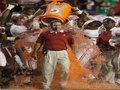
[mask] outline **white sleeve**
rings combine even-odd
[[[12,35],[13,37],[14,35],[14,33],[15,29],[13,25],[10,27],[10,32]]]
[[[13,57],[15,57],[15,60],[20,67],[22,68],[23,66],[23,64],[19,56],[17,54]]]
[[[115,47],[115,44],[114,39],[110,39],[109,41],[109,45]]]

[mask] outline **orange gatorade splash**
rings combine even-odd
[[[100,50],[99,49],[96,45],[92,44],[91,43],[88,38],[85,37],[84,34],[81,29],[77,28],[74,27],[73,29],[76,33],[77,34],[73,35],[75,40],[75,55],[73,52],[71,48],[69,46],[67,51],[69,56],[70,62],[70,66],[69,77],[67,81],[68,82],[66,86],[67,89],[73,89],[71,90],[78,89],[76,90],[85,89],[114,89],[112,90],[119,88],[115,85],[97,81],[97,79],[95,82],[93,81],[88,77],[86,76],[93,75],[94,75],[94,73],[92,69],[90,64],[91,60],[96,64],[102,64],[104,62],[104,58],[101,54]],[[59,66],[56,67],[54,78],[51,87],[51,89],[53,89],[57,90],[59,87],[60,74],[61,70]],[[26,39],[21,39],[17,41],[16,44],[17,47],[22,47],[24,46],[33,47],[35,42],[31,43],[32,42],[26,42]],[[33,82],[34,86],[38,88],[38,87],[42,88],[41,80],[39,78],[38,80],[38,76],[35,76]],[[41,62],[41,58],[42,56],[40,50],[38,53],[39,58],[38,63],[40,66]],[[83,66],[81,66],[82,60],[83,59],[88,59],[87,63]],[[26,58],[31,58],[31,56],[26,52],[24,52],[23,56]],[[80,54],[83,57],[79,59],[76,56],[76,52],[77,53],[79,57]],[[41,68],[42,67],[38,66],[38,70],[41,70]],[[90,49],[92,49],[92,51],[88,53],[89,48]],[[95,68],[94,68],[95,70],[97,69]],[[89,58],[87,57],[90,56]],[[86,53],[83,53],[84,52]],[[83,54],[85,55],[82,55]],[[40,78],[40,75],[39,77]]]

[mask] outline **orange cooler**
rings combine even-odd
[[[62,2],[64,3],[60,3],[56,1],[53,2],[49,4],[48,5],[46,9],[46,11],[44,15],[43,15],[41,20],[46,23],[49,23],[54,17],[54,19],[58,19],[62,21],[63,22],[65,22],[67,18],[67,16],[71,13],[71,9],[72,7],[67,3]]]

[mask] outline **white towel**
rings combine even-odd
[[[7,62],[5,55],[0,51],[0,66],[4,66],[2,67],[6,66]]]

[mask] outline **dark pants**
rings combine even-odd
[[[7,65],[4,67],[0,67],[0,86],[7,85],[8,85],[10,80],[14,78],[13,77],[16,72],[15,65],[16,67],[14,58],[10,58],[8,59],[7,60]]]

